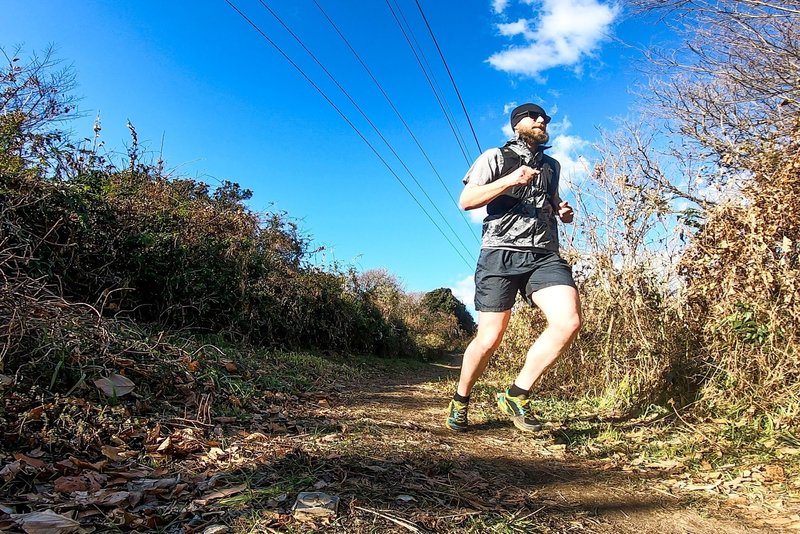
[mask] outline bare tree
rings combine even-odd
[[[730,179],[751,168],[750,162],[755,154],[773,148],[778,151],[787,144],[800,113],[800,2],[795,0],[631,0],[631,4],[643,12],[657,13],[683,37],[683,46],[676,50],[650,50],[648,57],[654,67],[650,90],[660,113],[676,131],[698,145],[705,154],[717,163],[722,172],[710,173],[709,179],[719,181],[723,187]]]
[[[56,58],[54,50],[51,46],[43,52],[41,56],[34,53],[25,63],[19,56],[20,49],[16,49],[10,54],[0,47],[0,51],[7,64],[0,68],[0,114],[4,115],[19,114],[21,121],[20,128],[26,131],[38,131],[44,126],[67,117],[75,109],[75,98],[70,94],[75,86],[74,69],[70,66],[61,67],[61,61]]]

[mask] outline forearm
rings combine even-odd
[[[505,177],[484,185],[470,186],[465,187],[460,197],[459,202],[460,207],[465,210],[477,209],[486,205],[516,184]]]

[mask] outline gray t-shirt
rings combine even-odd
[[[555,206],[558,202],[557,193],[560,166],[556,160],[543,154],[538,157],[522,141],[514,139],[507,143],[506,148],[513,150],[519,156],[520,164],[540,168],[540,173],[527,185],[514,187],[506,191],[487,206],[488,215],[483,222],[482,248],[493,248],[513,250],[534,250],[539,249],[557,252],[559,248]],[[477,158],[464,177],[463,182],[466,187],[485,185],[513,171],[518,167],[504,169],[503,151],[498,147],[486,151]],[[555,197],[547,194],[547,190],[555,192]]]

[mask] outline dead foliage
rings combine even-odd
[[[760,157],[753,159],[746,170],[753,176],[742,192],[742,198],[722,204],[710,212],[682,260],[681,268],[688,281],[688,300],[693,310],[692,321],[704,332],[704,352],[714,369],[714,386],[731,401],[742,395],[762,404],[771,404],[800,395],[800,358],[798,331],[800,327],[800,224],[796,215],[796,207],[800,201],[800,138],[795,130],[792,141],[771,151],[766,146]]]

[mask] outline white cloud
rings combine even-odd
[[[505,23],[497,24],[498,29],[503,36],[509,37],[513,37],[517,35],[522,35],[528,40],[535,39],[536,35],[530,28],[530,21],[525,19],[519,19],[518,21],[511,23]]]
[[[470,275],[456,282],[454,287],[450,288],[456,298],[457,298],[463,302],[469,311],[475,314],[474,303],[475,288],[474,281],[474,275]]]
[[[615,4],[605,4],[598,0],[525,0],[527,4],[531,5],[537,17],[530,19],[521,19],[514,23],[496,24],[501,35],[512,37],[522,35],[526,41],[525,45],[510,47],[504,51],[493,54],[487,61],[498,70],[525,75],[541,81],[543,71],[560,66],[570,66],[578,72],[581,68],[581,62],[595,52],[603,40],[608,37],[611,25],[619,14],[620,8]]]
[[[588,176],[590,167],[588,160],[584,154],[590,146],[589,142],[579,137],[564,134],[554,136],[551,143],[552,147],[547,153],[551,156],[558,160],[561,165],[560,186],[573,189]]]
[[[487,216],[487,210],[485,206],[483,207],[474,209],[468,211],[468,215],[471,222],[476,223],[482,223],[483,219]]]
[[[503,13],[507,7],[509,2],[509,0],[493,0],[492,6],[493,6],[494,13],[499,14]]]

